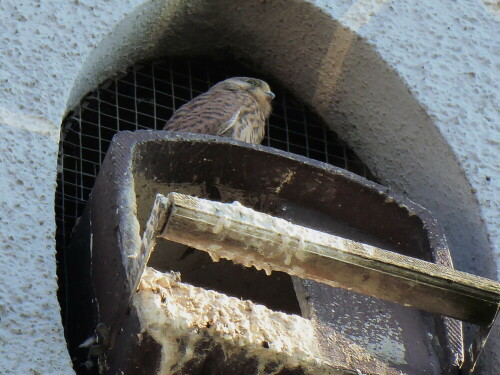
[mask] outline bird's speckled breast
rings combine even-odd
[[[250,106],[252,107],[242,109],[237,124],[233,127],[233,131],[230,138],[249,143],[260,144],[264,138],[266,121],[265,116],[258,106]]]

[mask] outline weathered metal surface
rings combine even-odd
[[[80,241],[81,247],[72,249],[76,259],[82,251],[88,259],[87,270],[76,277],[69,271],[72,294],[77,295],[81,289],[93,295],[69,311],[69,321],[78,318],[81,328],[73,331],[69,346],[74,348],[91,334],[84,329],[100,322],[110,327],[110,346],[108,350],[109,374],[125,368],[121,362],[133,359],[115,354],[118,347],[133,347],[140,344],[131,335],[121,335],[123,326],[134,327],[129,320],[138,318],[129,303],[136,284],[133,275],[141,275],[140,256],[141,240],[156,194],[175,191],[222,202],[238,201],[258,211],[289,220],[294,223],[413,257],[449,266],[451,261],[443,232],[426,210],[384,187],[332,166],[277,150],[209,136],[147,131],[121,132],[115,137],[97,179],[86,212],[75,229],[75,244]],[[306,280],[292,280],[298,299],[293,296],[292,283],[288,275],[274,271],[269,279],[263,273],[222,262],[214,263],[202,252],[190,252],[169,241],[160,240],[147,265],[162,271],[180,271],[184,281],[241,298],[250,299],[269,308],[302,315],[310,320],[316,328],[317,346],[336,368],[350,369],[345,373],[395,374],[437,374],[443,372],[456,373],[463,359],[461,326],[459,322]],[[241,367],[221,372],[235,374],[244,373],[245,363],[240,363]],[[353,347],[359,349],[359,355],[346,354]],[[212,361],[204,369],[216,368],[218,361]],[[276,304],[277,295],[291,296]],[[79,315],[83,304],[87,310],[85,318]],[[76,270],[80,262],[70,262]]]

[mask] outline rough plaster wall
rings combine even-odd
[[[66,110],[69,93],[88,54],[112,28],[142,1],[118,1],[105,3],[98,1],[52,2],[19,2],[14,0],[0,2],[0,48],[2,52],[0,75],[0,244],[1,252],[0,275],[0,374],[72,374],[72,368],[66,348],[56,294],[57,289],[55,251],[54,196],[60,123]]]
[[[59,308],[56,298],[57,284],[55,276],[54,223],[53,207],[55,182],[54,175],[57,150],[58,132],[42,119],[10,113],[0,107],[0,201],[0,236],[1,240],[0,295],[0,374],[60,374],[67,373],[70,365],[65,347],[65,342],[61,325]],[[32,172],[38,167],[37,174]]]
[[[498,223],[499,180],[498,159],[499,90],[497,84],[500,66],[498,54],[500,34],[491,6],[487,8],[480,2],[461,0],[396,1],[312,1],[328,18],[337,19],[367,40],[366,46],[348,33],[328,34],[339,29],[315,30],[317,14],[290,13],[296,1],[241,1],[242,11],[266,13],[279,6],[278,15],[263,22],[262,15],[231,16],[228,12],[239,10],[220,0],[227,22],[216,24],[213,20],[218,13],[205,2],[128,0],[118,1],[76,0],[72,2],[45,2],[33,0],[29,3],[7,0],[0,3],[1,21],[0,48],[2,52],[0,76],[0,187],[1,285],[5,286],[0,293],[0,373],[69,374],[71,370],[62,335],[56,295],[53,200],[59,127],[64,113],[74,105],[84,93],[113,72],[124,68],[138,58],[146,58],[160,52],[177,52],[189,45],[202,49],[219,40],[215,25],[236,36],[232,39],[255,49],[241,49],[264,60],[264,65],[330,119],[345,119],[336,126],[382,179],[403,190],[429,207],[445,226],[462,268],[493,276],[494,268],[487,268],[486,260],[469,265],[467,261],[488,252],[487,231],[498,269],[500,265],[500,230]],[[347,48],[351,42],[361,51],[359,62],[366,71],[374,63],[374,75],[385,74],[384,89],[395,91],[390,95],[367,95],[361,100],[368,110],[357,111],[354,97],[335,101],[338,93],[348,93],[349,84],[336,75],[344,72],[337,63],[343,51],[332,45],[324,51],[334,36]],[[397,130],[397,122],[390,119],[391,102],[409,89],[421,108],[405,97],[399,104],[411,109],[410,116],[392,107],[408,124],[414,119],[420,121],[415,129],[407,126]],[[409,137],[392,149],[384,144],[384,115],[395,131]],[[424,172],[415,174],[408,166],[414,154],[430,161],[437,154],[436,166],[418,165],[416,170],[423,171],[430,166],[431,177]],[[300,50],[289,48],[303,42],[303,35],[293,29],[302,26],[319,40]],[[433,154],[432,147],[422,147],[432,157],[421,155],[410,147],[427,141],[433,146],[451,145]],[[345,77],[356,77],[356,53],[346,57],[350,67],[345,69]],[[356,91],[374,90],[378,81],[365,77],[368,83],[356,82]],[[456,187],[454,191],[443,189],[435,196],[434,187],[442,183],[437,177],[444,170],[443,185]],[[500,359],[490,356],[487,374],[500,369]],[[438,202],[441,198],[464,205],[457,211]],[[385,60],[403,81],[394,80],[395,75],[380,68]],[[278,32],[284,36],[281,43],[271,42],[266,36]],[[500,352],[500,341],[497,337],[497,344],[490,343],[490,353]],[[386,113],[366,113],[372,108],[381,107]],[[202,30],[205,38],[195,38],[194,30]],[[182,24],[184,14],[190,15],[188,26]],[[177,43],[184,38],[190,41],[181,46]],[[372,56],[369,47],[383,57]],[[340,84],[322,87],[321,82]],[[333,108],[336,104],[343,110],[340,114]],[[478,200],[482,211],[477,210],[474,199]],[[406,165],[406,169],[398,170],[397,164]],[[359,121],[357,128],[352,126],[353,120]],[[318,58],[319,67],[311,65]]]
[[[353,7],[346,12],[332,6],[326,8],[333,14],[337,14],[346,25],[354,29],[371,44],[375,45],[382,58],[395,68],[450,146],[471,185],[472,190],[481,208],[481,213],[488,228],[490,244],[494,251],[497,264],[497,272],[500,273],[500,231],[498,209],[500,194],[499,160],[500,144],[500,92],[498,84],[500,72],[500,25],[499,12],[495,15],[492,8],[485,7],[480,1],[431,1],[421,2],[418,12],[410,2],[402,1],[397,2],[379,1],[365,9]],[[469,267],[462,265],[472,271],[494,277],[480,269],[481,265]],[[481,251],[488,251],[484,246]]]

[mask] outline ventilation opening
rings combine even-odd
[[[251,71],[241,64],[229,59],[222,61],[205,58],[185,59],[176,58],[143,63],[133,66],[122,74],[105,82],[96,90],[85,97],[79,106],[72,111],[63,122],[60,149],[58,183],[56,198],[57,242],[59,267],[58,275],[63,284],[65,279],[64,250],[70,243],[72,229],[76,220],[82,213],[111,140],[117,130],[162,129],[174,110],[206,90],[215,83],[232,76],[256,76],[269,82],[276,96],[273,106],[273,112],[267,124],[266,137],[262,144],[305,156],[337,166],[371,179],[372,175],[352,150],[311,111],[271,78]],[[246,269],[226,261],[219,263],[203,262],[205,268],[196,273],[192,268],[189,273],[180,266],[177,270],[182,271],[183,280],[198,285],[222,291],[241,298],[248,298],[271,308],[296,314],[300,313],[290,277],[277,271],[269,277],[254,269]],[[67,322],[64,312],[67,299],[65,286],[60,284],[59,293],[65,327]],[[177,259],[187,256],[194,260],[207,258],[204,253],[196,252],[186,255],[181,249]],[[159,268],[176,270],[176,264],[153,260]],[[212,275],[225,275],[223,280]]]

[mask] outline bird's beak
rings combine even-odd
[[[265,93],[270,99],[271,100],[275,98],[275,94],[274,93],[269,91],[270,92],[265,92]]]

